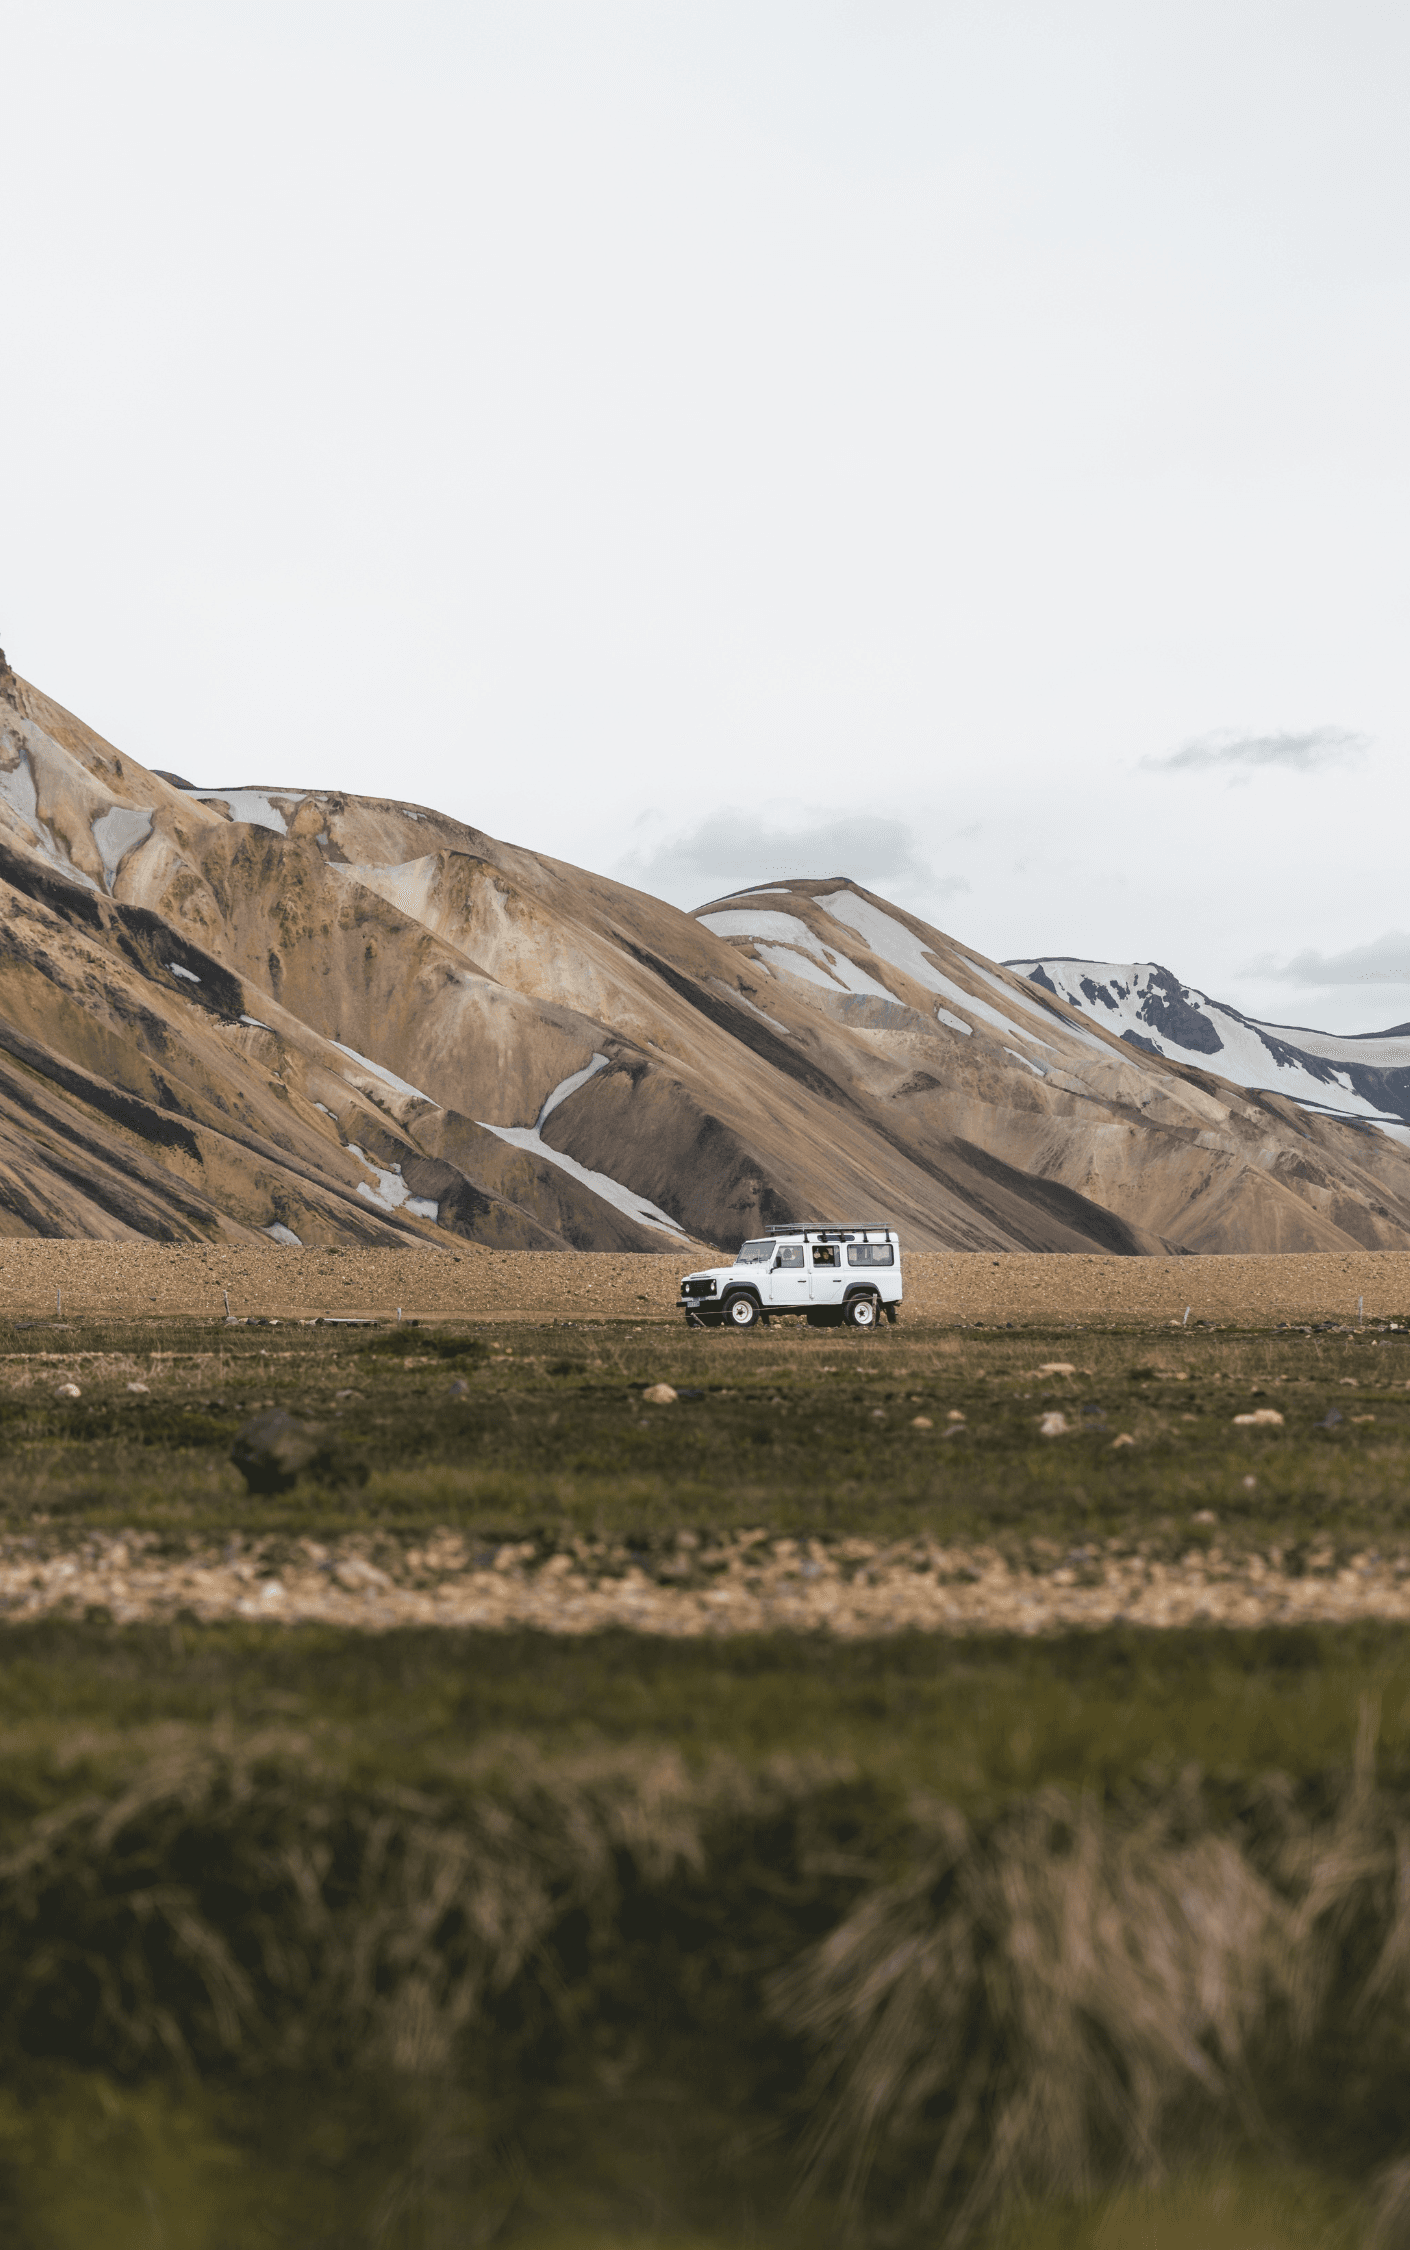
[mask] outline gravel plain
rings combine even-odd
[[[407,1319],[489,1322],[678,1319],[677,1291],[684,1272],[720,1261],[720,1253],[696,1244],[658,1255],[500,1252],[463,1242],[450,1249],[306,1249],[24,1239],[0,1240],[0,1318],[41,1318],[61,1310],[77,1319],[213,1318],[244,1317],[395,1319],[399,1308]],[[1410,1254],[1405,1251],[1146,1259],[1093,1255],[917,1253],[904,1256],[903,1325],[1157,1324],[1184,1319],[1256,1325],[1355,1317],[1361,1299],[1368,1319],[1410,1312]]]

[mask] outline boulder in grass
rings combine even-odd
[[[677,1402],[678,1393],[670,1384],[659,1382],[645,1389],[642,1394],[644,1402],[653,1405],[665,1405]]]
[[[232,1443],[231,1457],[251,1493],[270,1494],[288,1490],[319,1453],[322,1440],[320,1431],[282,1409],[275,1408],[262,1411],[243,1426]]]

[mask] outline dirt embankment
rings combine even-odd
[[[454,1249],[291,1249],[25,1239],[0,1243],[0,1318],[44,1318],[59,1309],[79,1319],[212,1318],[231,1317],[386,1319],[498,1321],[674,1319],[680,1274],[716,1262],[716,1253],[689,1246],[676,1258],[618,1253],[579,1254],[503,1252],[465,1243]],[[903,1324],[1155,1324],[1183,1320],[1252,1324],[1356,1319],[1359,1299],[1369,1320],[1410,1312],[1410,1252],[1366,1252],[1167,1258],[921,1252],[906,1257]]]

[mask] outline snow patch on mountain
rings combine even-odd
[[[1055,1032],[1106,1056],[1111,1053],[1105,1043],[1079,1028],[1060,1021],[1042,1004],[1013,991],[994,971],[966,956],[966,966],[986,984],[1006,997],[1009,1001],[1037,1016],[1050,1034]]]
[[[193,789],[188,793],[203,802],[221,804],[228,808],[232,822],[260,826],[282,836],[288,835],[287,822],[267,793],[248,788],[230,789]]]
[[[537,1155],[571,1175],[590,1190],[632,1220],[682,1240],[686,1239],[683,1228],[655,1204],[604,1173],[593,1170],[542,1140],[541,1127],[554,1110],[608,1062],[608,1056],[596,1054],[589,1065],[558,1084],[548,1095],[532,1127],[508,1127],[480,1121],[483,1128],[507,1143]]]
[[[1149,1053],[1214,1073],[1241,1086],[1283,1094],[1306,1109],[1380,1125],[1400,1140],[1402,1126],[1410,1123],[1410,1035],[1374,1034],[1352,1037],[1258,1021],[1180,981],[1167,968],[1152,962],[1117,964],[1061,957],[1043,957],[1004,964],[1129,1043]]]
[[[599,1053],[594,1055],[587,1065],[558,1084],[545,1099],[535,1123],[535,1130],[541,1132],[546,1120],[560,1105],[608,1064],[608,1056]]]
[[[934,965],[920,939],[901,922],[851,891],[844,890],[819,898],[818,902],[828,914],[862,936],[870,952],[911,979],[1007,1036],[1021,1036],[1043,1046],[1047,1044],[1012,1014],[1004,1014],[954,981]],[[1011,1002],[1016,998],[1000,981],[999,988]]]
[[[806,923],[796,916],[766,909],[757,911],[737,909],[703,913],[697,918],[719,936],[751,939],[770,972],[789,974],[830,989],[889,1000],[896,996],[850,959],[841,949],[828,947]]]
[[[439,1205],[434,1200],[412,1196],[402,1177],[400,1166],[380,1167],[356,1144],[348,1143],[348,1151],[374,1175],[376,1187],[364,1182],[358,1182],[357,1193],[387,1213],[404,1208],[411,1214],[435,1221],[438,1217]]]
[[[100,856],[108,889],[112,890],[120,864],[127,854],[145,840],[152,830],[151,810],[115,804],[92,822],[91,832]]]
[[[820,962],[809,955],[780,946],[755,941],[755,952],[762,965],[772,974],[786,975],[835,993],[839,990],[839,983]]]
[[[30,830],[42,855],[69,879],[95,892],[98,887],[92,876],[75,865],[38,813],[38,797],[31,753],[21,745],[17,745],[18,757],[14,766],[0,771],[0,797]]]
[[[383,1066],[376,1063],[341,1041],[334,1040],[330,1042],[335,1048],[391,1090],[401,1095],[421,1100],[431,1106],[437,1106],[429,1096]]]
[[[1007,1004],[1003,1009],[965,987],[938,967],[922,940],[899,919],[848,888],[825,894],[801,894],[762,885],[758,892],[736,896],[807,897],[813,906],[863,942],[870,956],[951,1005],[935,1007],[935,1020],[965,1037],[972,1036],[975,1021],[999,1033],[1003,1041],[1016,1037],[1051,1052],[1053,1037],[1043,1037],[1022,1019],[1024,1014],[1040,1016],[1047,1033],[1109,1053],[1104,1043],[1048,1014],[1039,1003],[1026,1000],[997,974],[962,956],[966,966]],[[899,997],[858,964],[842,944],[833,948],[802,918],[776,908],[750,905],[700,911],[696,919],[724,939],[749,939],[761,964],[774,974],[783,974],[826,990],[894,1001]]]

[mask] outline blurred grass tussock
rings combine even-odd
[[[934,1806],[932,1847],[903,1880],[877,1889],[773,1988],[782,2015],[818,2052],[810,2087],[817,2104],[803,2140],[804,2191],[840,2169],[845,2201],[859,2204],[877,2166],[909,2179],[916,2217],[944,2219],[940,2239],[957,2245],[1014,2201],[1091,2198],[1122,2179],[1157,2178],[1196,2148],[1232,2138],[1276,2153],[1320,2141],[1323,2157],[1348,2154],[1376,2111],[1404,2096],[1410,2013],[1410,1824],[1373,1784],[1374,1702],[1366,1702],[1352,1783],[1314,1816],[1275,1780],[1252,1791],[1241,1817],[1222,1833],[1210,1828],[1193,1771],[1168,1793],[1114,1815],[1094,1798],[1047,1789],[1012,1807],[981,1835],[948,1806]],[[1385,2163],[1375,2240],[1403,2241],[1410,2169],[1392,2155],[1393,2130],[1376,2152]]]
[[[1375,1705],[1367,1702],[1351,1775],[1207,1793],[1196,1771],[1108,1799],[1044,1786],[981,1818],[923,1796],[909,1803],[885,1864],[863,1847],[867,1824],[855,1777],[822,1761],[686,1764],[671,1750],[636,1745],[554,1757],[509,1736],[468,1754],[437,1790],[355,1784],[287,1729],[239,1740],[175,1729],[118,1783],[31,1818],[0,1862],[0,2060],[9,2078],[36,2064],[236,2089],[369,2087],[402,2136],[342,2239],[393,2244],[476,2239],[424,2219],[452,2175],[457,2209],[525,2207],[547,2106],[561,2135],[574,2085],[620,2106],[670,2079],[719,2124],[716,2172],[743,2133],[779,2199],[811,2199],[810,2238],[961,2245],[1028,2200],[1085,2197],[1234,2149],[1302,2158],[1380,2184],[1370,2238],[1383,2250],[1405,2241],[1410,2192],[1410,1800],[1374,1777]]]

